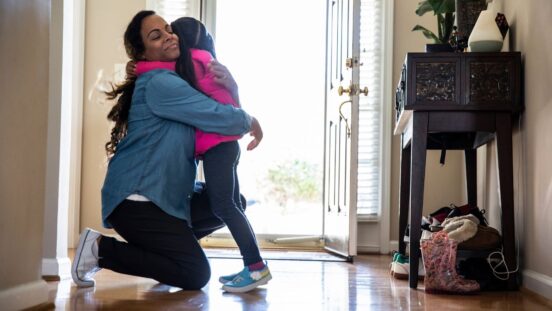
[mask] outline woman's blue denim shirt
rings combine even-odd
[[[251,124],[251,117],[245,112],[230,105],[222,105],[197,91],[172,71],[164,70],[153,70],[142,75],[137,79],[128,119],[128,133],[117,146],[116,152],[110,160],[102,191],[102,213],[103,225],[107,228],[111,228],[107,218],[122,201],[131,194],[139,194],[146,197],[168,214],[190,222],[190,202],[196,175],[196,162],[194,158],[195,127],[207,132],[213,132],[225,135],[243,135],[249,131]]]

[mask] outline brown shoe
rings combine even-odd
[[[502,240],[501,236],[497,229],[490,227],[486,226],[478,225],[478,230],[474,237],[463,242],[457,245],[459,250],[489,250],[500,249],[501,244]]]

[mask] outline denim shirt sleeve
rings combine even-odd
[[[165,70],[159,70],[150,80],[146,86],[146,104],[151,110],[153,114],[161,118],[183,123],[197,128],[205,132],[212,132],[224,135],[242,135],[248,132],[251,126],[251,117],[244,111],[231,105],[226,105],[220,104],[191,87],[188,83],[179,77],[176,73]]]

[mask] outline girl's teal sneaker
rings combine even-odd
[[[267,265],[261,270],[250,271],[248,267],[244,267],[244,269],[236,275],[231,281],[224,283],[223,290],[234,293],[241,293],[250,291],[261,285],[267,284],[272,277],[269,269]],[[220,281],[224,278],[231,276],[224,276],[218,279]]]
[[[224,284],[233,280],[239,273],[235,273],[233,274],[222,276],[220,276],[218,280],[221,284]]]

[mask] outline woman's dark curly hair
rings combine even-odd
[[[128,118],[133,92],[134,92],[136,77],[132,78],[127,77],[125,81],[119,85],[112,86],[112,91],[106,92],[108,99],[112,100],[118,97],[117,102],[108,114],[107,119],[116,122],[111,132],[110,140],[104,145],[108,156],[112,156],[116,152],[118,143],[127,135]],[[141,29],[142,21],[147,17],[155,14],[155,11],[148,11],[144,10],[137,13],[129,23],[124,34],[124,42],[126,53],[131,60],[138,61],[142,56],[145,50],[144,43],[141,36]]]

